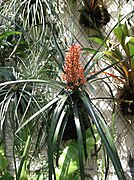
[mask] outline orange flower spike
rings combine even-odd
[[[68,51],[65,58],[65,62],[64,73],[61,78],[67,82],[67,89],[74,89],[78,86],[82,84],[85,84],[86,83],[86,79],[84,77],[84,69],[81,64],[80,62],[80,58],[81,48],[79,44],[75,44],[71,46],[68,49]]]

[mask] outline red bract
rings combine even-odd
[[[68,48],[68,52],[66,53],[65,62],[64,72],[62,76],[62,79],[66,81],[67,85],[67,89],[74,89],[79,86],[83,84],[85,84],[86,80],[84,76],[84,69],[81,64],[80,61],[81,48],[79,44],[75,44],[73,45]]]

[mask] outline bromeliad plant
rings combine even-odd
[[[115,47],[115,51],[113,48],[108,56],[114,60],[117,61],[124,59],[122,60],[124,61],[118,64],[117,64],[116,68],[122,76],[124,80],[124,84],[122,90],[122,92],[119,98],[119,99],[123,100],[120,104],[121,110],[124,115],[131,114],[129,115],[134,115],[134,102],[133,104],[134,96],[134,37],[130,34],[130,30],[127,25],[126,23],[124,24],[119,24],[119,26],[114,29],[114,33],[116,38],[118,39],[119,45],[118,47]],[[121,45],[121,50],[120,48]],[[107,52],[106,53],[107,55]]]
[[[124,115],[134,115],[134,102],[133,104],[134,98],[134,38],[132,35],[132,28],[128,26],[126,22],[123,24],[120,23],[117,27],[116,26],[113,30],[114,35],[117,42],[114,43],[110,38],[104,44],[104,38],[96,37],[91,37],[91,39],[99,43],[100,45],[103,42],[104,47],[106,48],[102,53],[103,58],[106,60],[109,60],[106,62],[115,63],[117,64],[114,67],[119,73],[122,76],[117,79],[123,84],[119,98],[120,102],[120,107],[123,114]],[[111,74],[111,76],[112,76],[117,78],[116,76]]]
[[[81,57],[81,47],[77,44],[73,44],[68,48],[68,52],[66,54],[62,76],[62,82],[57,82],[61,89],[60,93],[42,108],[21,125],[18,131],[24,127],[28,123],[36,117],[42,112],[46,111],[48,119],[47,122],[47,128],[48,136],[47,140],[48,146],[48,155],[49,177],[50,180],[57,179],[57,168],[64,167],[60,164],[59,160],[62,155],[61,145],[63,141],[74,140],[76,141],[77,145],[75,144],[77,152],[76,153],[78,157],[78,171],[80,174],[81,179],[85,180],[84,167],[84,162],[90,153],[87,147],[90,145],[86,142],[88,138],[93,137],[96,145],[95,131],[94,130],[93,125],[95,126],[100,137],[103,145],[114,166],[116,173],[119,179],[125,180],[125,178],[121,164],[119,159],[118,154],[108,127],[103,117],[92,102],[90,98],[90,95],[87,89],[89,82],[92,86],[92,82],[96,79],[97,75],[109,67],[105,68],[105,69],[90,76],[86,76],[91,70],[93,66],[88,69],[89,61],[84,69],[80,61]],[[66,179],[68,177],[67,175],[70,168],[65,170],[64,178]],[[59,177],[58,173],[58,179],[62,179],[63,174]],[[90,136],[85,132],[90,131]],[[71,159],[75,161],[77,159]]]

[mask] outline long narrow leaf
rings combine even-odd
[[[16,180],[19,180],[21,175],[22,169],[23,171],[24,161],[26,160],[27,152],[29,147],[31,136],[29,135],[27,139],[23,153],[20,163],[20,164],[17,175]]]
[[[84,148],[82,148],[83,140],[82,135],[80,122],[78,112],[77,105],[75,104],[74,103],[73,108],[74,119],[75,123],[77,132],[78,140],[78,151],[79,161],[80,171],[81,179],[84,180],[85,179],[84,170],[83,155],[82,149]]]
[[[61,125],[64,115],[65,115],[64,110],[64,105],[68,97],[67,95],[63,95],[65,96],[61,96],[61,98],[57,104],[56,109],[54,111],[53,116],[52,114],[51,124],[49,132],[48,141],[48,156],[49,160],[48,158],[49,164],[49,179],[52,180],[52,176],[53,174],[55,178],[56,176],[55,177],[54,162],[54,155],[56,147],[57,137],[58,139],[58,133],[60,130]],[[61,114],[61,118],[60,116]],[[60,122],[59,120],[60,118]]]
[[[20,80],[10,81],[2,83],[0,83],[0,87],[3,86],[14,84],[25,83],[42,83],[46,84],[44,83],[51,85],[52,88],[54,86],[60,88],[58,87],[62,85],[63,87],[64,85],[64,83],[58,81],[54,81],[42,80],[32,79],[28,79],[30,80]]]
[[[99,133],[103,143],[112,162],[115,169],[117,175],[119,179],[124,180],[125,180],[124,172],[123,171],[117,151],[113,142],[113,140],[110,133],[108,128],[104,120],[102,119],[104,118],[99,117],[92,106],[92,104],[90,100],[91,99],[89,99],[83,94],[81,94],[81,98],[83,99],[83,103],[84,103],[86,107],[90,117],[91,117],[96,126],[97,129]]]
[[[97,72],[88,78],[87,79],[88,81],[93,79],[98,75],[104,72],[108,69],[119,63],[120,62],[116,62],[108,66]]]
[[[56,102],[59,100],[59,97],[54,98],[52,101],[51,101],[38,111],[29,118],[20,126],[16,132],[17,133],[18,132],[24,127],[31,121],[36,117],[42,113]]]

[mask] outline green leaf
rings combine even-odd
[[[132,58],[131,56],[131,69],[134,70],[134,54]]]
[[[124,57],[123,56],[121,52],[116,48],[117,49],[105,51],[103,52],[106,56],[107,54],[109,58],[108,60],[112,61],[110,62],[114,62],[118,61],[116,62],[123,60]]]
[[[122,46],[127,56],[131,55],[129,53],[129,48],[127,44],[125,44],[125,39],[128,34],[127,30],[126,29],[126,25],[121,25],[119,26],[114,29],[114,33],[116,37]]]
[[[129,46],[130,56],[134,56],[134,37],[129,37],[127,36],[125,40],[125,44],[128,44]]]
[[[91,40],[101,45],[103,44],[104,47],[107,47],[106,42],[105,44],[104,39],[96,36],[91,36],[93,37],[89,37],[89,40]]]
[[[0,36],[0,40],[5,38],[11,35],[16,35],[14,34],[18,35],[23,33],[16,31],[9,31],[11,32],[6,32],[1,34]]]
[[[68,97],[65,93],[64,95],[61,95],[59,100],[56,104],[56,107],[52,115],[52,118],[50,119],[51,123],[51,125],[49,129],[48,140],[48,154],[49,170],[49,178],[52,179],[52,175],[56,176],[55,175],[54,164],[54,155],[56,147],[56,143],[58,138],[58,136],[60,129],[63,118],[65,114],[64,111],[64,105]],[[60,122],[59,120],[60,118]]]
[[[127,36],[125,40],[125,44],[128,44],[129,48],[130,58],[129,56],[131,64],[131,69],[134,69],[134,37],[129,37]]]
[[[119,26],[114,29],[114,33],[116,37],[122,46],[123,46],[123,45],[125,41],[123,34],[123,32],[121,26]]]
[[[86,97],[84,93],[82,94],[81,92],[81,97],[85,106],[86,106],[87,110],[87,111],[89,115],[93,121],[96,127],[101,138],[102,142],[104,145],[110,158],[115,169],[117,175],[119,179],[124,180],[126,179],[124,175],[124,174],[120,161],[116,148],[113,142],[113,139],[110,133],[109,129],[104,120],[95,110],[92,106],[92,104],[89,98]]]
[[[27,169],[29,163],[28,156],[28,151],[30,143],[31,136],[29,135],[25,144],[24,150],[22,156],[22,157],[20,161],[20,166],[19,164],[18,172],[16,176],[16,180],[28,180],[29,173]]]
[[[124,37],[129,36],[129,33],[127,23],[125,22],[122,26],[123,34],[124,32]]]
[[[4,156],[5,153],[4,149],[4,145],[0,139],[1,143],[0,141],[0,153]]]
[[[2,174],[2,178],[1,176],[0,180],[14,180],[14,178],[7,170],[4,174],[3,176]]]
[[[56,179],[59,180],[64,180],[62,179],[68,180],[72,178],[73,178],[73,176],[75,172],[78,168],[79,167],[78,164],[78,144],[76,142],[72,142],[68,145],[67,145],[60,156],[59,161],[59,167],[56,168]]]
[[[82,50],[87,51],[93,54],[97,51],[91,48],[82,48]]]
[[[28,161],[25,159],[23,162],[22,168],[21,169],[21,173],[18,179],[15,180],[28,180],[29,178],[29,172],[27,168],[28,166]]]
[[[8,167],[9,163],[5,156],[1,153],[0,154],[0,171],[2,171],[6,169]]]
[[[79,117],[78,112],[77,106],[78,105],[74,104],[73,109],[74,118],[77,132],[78,140],[78,155],[79,159],[80,173],[81,179],[85,180],[83,179],[85,179],[84,170],[83,154],[82,150],[83,148],[82,143],[83,145],[83,140],[81,128]]]

